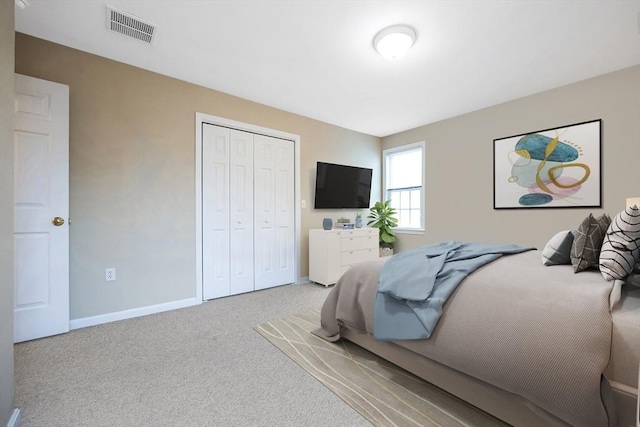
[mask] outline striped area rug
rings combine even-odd
[[[330,343],[309,333],[320,326],[320,311],[311,310],[258,325],[254,329],[341,398],[375,426],[506,426],[502,422],[453,396],[346,340]]]

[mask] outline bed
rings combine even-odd
[[[373,338],[373,306],[380,271],[389,258],[382,258],[354,266],[343,275],[325,301],[321,315],[322,328],[315,333],[328,340],[347,339],[386,359],[506,422],[518,426],[635,426],[640,358],[640,287],[624,285],[620,302],[611,311],[609,305],[612,283],[605,281],[597,270],[575,273],[570,265],[542,266],[538,250],[502,257],[478,269],[460,284],[443,307],[442,315],[431,337],[426,340],[380,341]]]

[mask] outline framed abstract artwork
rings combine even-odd
[[[539,208],[601,207],[601,119],[502,138],[494,139],[494,209]]]

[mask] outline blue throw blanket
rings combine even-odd
[[[442,313],[442,307],[460,283],[475,270],[505,254],[521,253],[535,248],[525,248],[515,245],[499,245],[474,242],[466,243],[451,241],[426,246],[400,253],[389,259],[381,270],[374,306],[374,337],[379,340],[396,340],[425,339],[430,337]]]

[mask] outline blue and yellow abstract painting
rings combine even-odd
[[[600,153],[601,119],[587,122],[494,140],[494,208],[587,207],[601,207]]]

